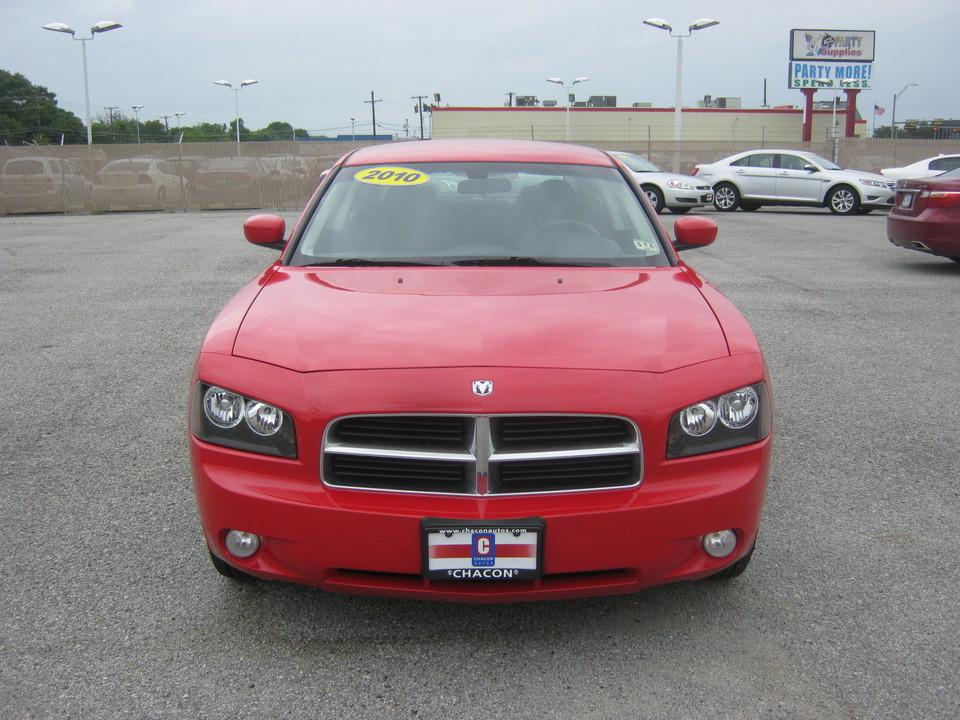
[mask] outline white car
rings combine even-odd
[[[663,171],[658,167],[642,157],[626,152],[613,151],[609,153],[622,162],[633,174],[658,214],[666,208],[675,213],[684,213],[693,208],[709,205],[713,199],[713,191],[709,184],[690,176]]]
[[[710,164],[698,164],[694,173],[696,177],[710,183],[714,193],[714,207],[720,211],[733,211],[739,208],[750,212],[766,205],[828,207],[833,213],[844,215],[869,212],[876,208],[891,208],[894,194],[894,182],[880,175],[861,171],[844,169],[834,163],[811,152],[776,149],[758,149],[737,154]]]
[[[112,208],[129,209],[137,208],[156,209],[166,209],[172,206],[186,189],[186,181],[177,172],[176,168],[166,160],[148,157],[112,160],[101,170],[94,188],[94,201],[99,208],[107,210]]]
[[[944,172],[960,167],[960,154],[942,154],[934,157],[927,158],[905,166],[896,168],[887,168],[880,171],[882,175],[892,180],[924,178],[940,175]]]
[[[11,159],[6,162],[0,171],[0,212],[40,212],[49,210],[57,212],[86,209],[91,200],[92,184],[73,161],[41,156],[32,156]]]

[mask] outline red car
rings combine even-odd
[[[894,207],[887,217],[887,235],[891,243],[901,247],[948,258],[960,263],[960,168],[932,177],[897,181]]]
[[[718,227],[707,217],[687,216],[676,220],[674,246],[629,170],[606,152],[563,144],[473,140],[393,143],[361,149],[342,158],[326,176],[288,239],[281,217],[257,215],[244,224],[248,241],[282,251],[281,257],[239,292],[214,321],[197,358],[192,383],[190,450],[200,516],[214,566],[227,577],[291,581],[338,592],[471,602],[499,602],[629,593],[662,583],[741,574],[754,550],[769,471],[772,416],[768,372],[753,332],[728,299],[677,258],[675,250],[712,243]]]

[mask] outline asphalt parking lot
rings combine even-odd
[[[262,583],[237,586],[215,574],[206,555],[193,501],[186,447],[185,406],[192,358],[208,325],[224,302],[274,256],[242,241],[243,212],[0,217],[0,316],[2,320],[2,500],[0,718],[681,718],[952,719],[960,717],[960,483],[960,264],[895,248],[886,241],[884,213],[838,218],[824,211],[766,211],[711,215],[721,226],[717,244],[682,256],[730,296],[755,327],[770,364],[777,411],[772,479],[757,553],[747,573],[732,582],[670,585],[632,596],[505,606],[471,606],[330,595],[307,587]]]

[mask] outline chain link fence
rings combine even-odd
[[[0,214],[47,212],[99,212],[142,210],[188,210],[221,209],[281,210],[302,208],[318,184],[322,172],[347,153],[371,142],[318,141],[304,142],[274,142],[0,147]],[[691,175],[697,163],[709,163],[742,151],[772,146],[754,141],[613,141],[579,142],[579,144],[639,154],[664,169]],[[941,153],[956,152],[951,143],[935,140],[842,139],[837,147],[841,166],[876,172],[882,168],[897,167]],[[780,148],[810,150],[830,159],[835,152],[832,141],[775,145]]]

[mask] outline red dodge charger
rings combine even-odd
[[[503,602],[616,594],[676,581],[734,577],[744,571],[755,547],[770,464],[772,412],[768,372],[752,330],[728,299],[679,259],[676,251],[711,244],[718,230],[713,220],[693,215],[676,219],[673,243],[627,168],[606,152],[564,144],[472,140],[392,143],[351,152],[330,169],[289,236],[280,217],[256,215],[243,226],[249,242],[281,251],[279,258],[237,294],[212,324],[195,363],[190,404],[190,452],[200,516],[213,564],[226,577],[290,581],[338,592],[469,602]]]

